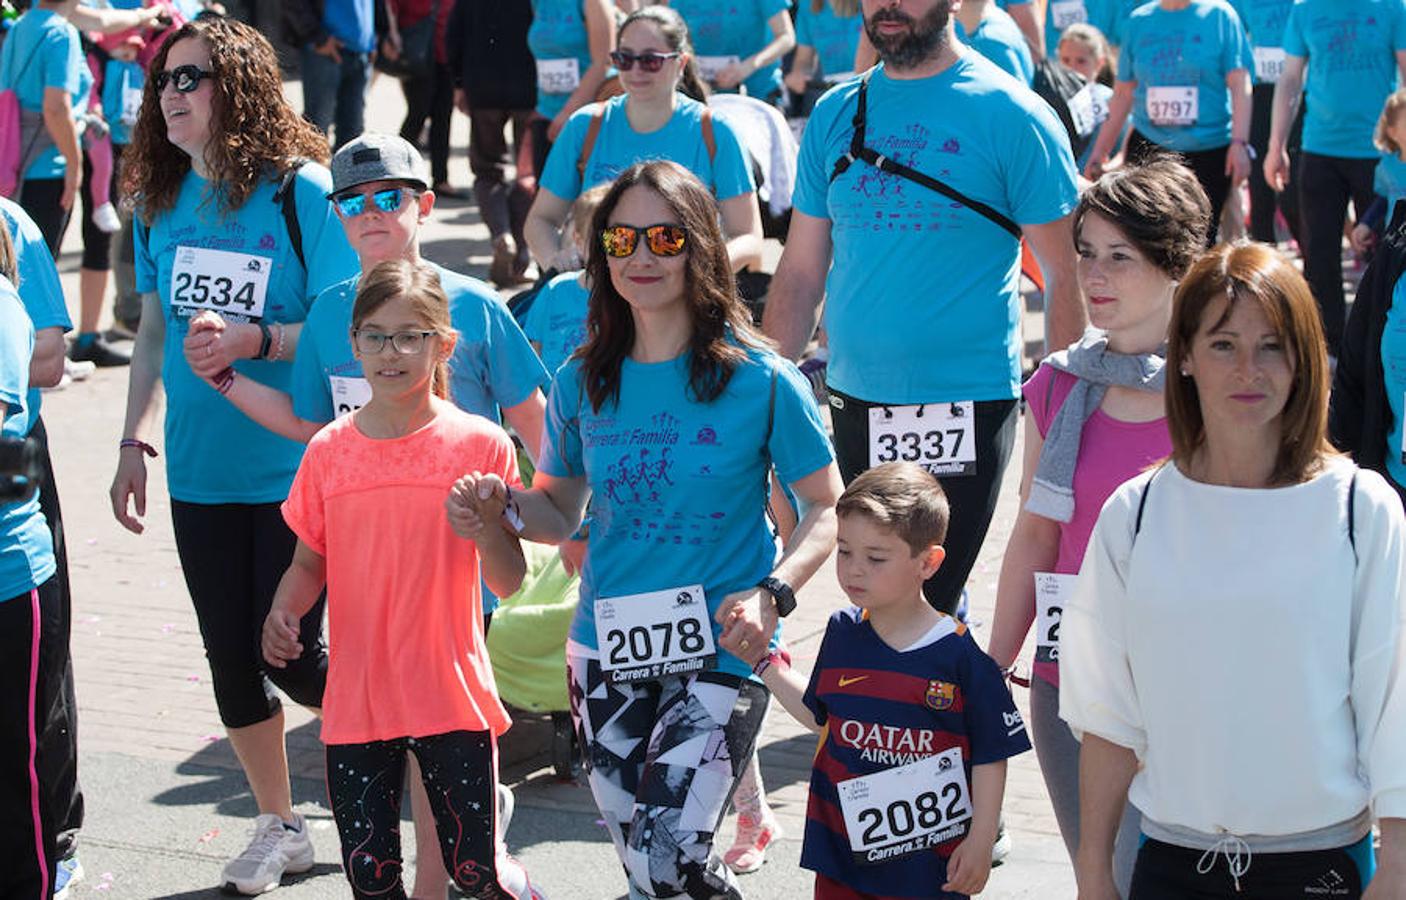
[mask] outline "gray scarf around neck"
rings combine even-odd
[[[1078,380],[1048,428],[1026,506],[1028,511],[1059,522],[1070,522],[1074,512],[1073,478],[1078,458],[1084,422],[1097,410],[1108,387],[1118,386],[1159,393],[1164,385],[1165,351],[1139,355],[1121,354],[1108,350],[1107,334],[1090,328],[1075,345],[1045,357],[1043,364],[1075,376]]]

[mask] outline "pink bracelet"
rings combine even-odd
[[[132,448],[138,448],[146,455],[153,458],[157,457],[159,454],[153,446],[141,440],[133,438],[122,438],[119,443],[119,449]]]
[[[235,379],[235,370],[230,366],[227,367],[215,375],[212,379],[213,385],[218,392],[222,395],[227,395]]]

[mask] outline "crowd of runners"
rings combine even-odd
[[[504,842],[514,798],[498,781],[497,740],[511,725],[485,639],[500,599],[517,596],[542,546],[580,592],[558,665],[589,785],[631,898],[740,898],[778,833],[754,750],[771,699],[817,735],[799,873],[823,900],[1000,896],[1006,760],[1034,747],[1082,898],[1406,898],[1406,310],[1406,88],[1406,0],[516,0],[328,0],[286,3],[278,23],[211,3],[38,0],[4,19],[0,93],[0,595],[0,897],[62,898],[82,874],[68,562],[40,395],[101,365],[130,367],[109,499],[118,523],[140,535],[151,492],[165,491],[220,715],[259,810],[247,848],[193,883],[259,894],[315,863],[307,822],[292,809],[283,698],[317,713],[347,889],[357,898],[545,896]],[[456,107],[469,115],[473,194],[492,241],[491,285],[421,257],[420,231],[449,187],[449,121]],[[1020,429],[1020,512],[1004,550],[993,622],[983,648],[966,625],[965,587],[987,535]],[[806,582],[831,564],[851,605],[832,614],[809,672],[792,663],[779,622],[807,601]],[[411,113],[400,136],[362,131],[372,65],[402,79]],[[84,238],[75,330],[54,262],[74,215]],[[1028,371],[1021,315],[1032,290],[1044,300],[1044,348]],[[277,43],[301,59],[304,113],[285,101]],[[419,852],[409,884],[398,824],[407,786]],[[124,335],[99,332],[114,267]],[[734,846],[714,845],[730,807],[739,817]],[[1366,271],[1345,293],[1345,245]],[[167,485],[148,484],[147,460],[164,456]],[[768,239],[785,242],[774,273],[762,269]]]

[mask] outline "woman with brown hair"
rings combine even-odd
[[[1256,244],[1220,245],[1194,264],[1177,289],[1170,328],[1166,401],[1172,450],[1169,462],[1120,486],[1102,509],[1072,598],[1063,611],[1060,712],[1080,739],[1081,832],[1075,864],[1080,898],[1115,898],[1112,841],[1126,800],[1142,811],[1143,840],[1132,879],[1131,900],[1195,897],[1281,898],[1290,896],[1399,897],[1406,888],[1406,651],[1402,597],[1406,587],[1406,532],[1400,503],[1384,479],[1336,454],[1327,441],[1329,366],[1318,309],[1303,277],[1272,249]],[[1381,829],[1381,864],[1373,860],[1371,830],[1374,819]]]
[[[506,495],[527,539],[560,544],[577,530],[589,499],[592,517],[578,611],[566,646],[570,693],[591,787],[630,880],[631,895],[741,898],[736,880],[713,850],[713,836],[761,726],[769,695],[744,661],[718,648],[724,633],[746,647],[778,640],[777,617],[794,609],[794,592],[824,562],[834,544],[838,470],[807,381],[756,333],[736,293],[711,191],[675,162],[632,165],[621,174],[595,214],[587,269],[592,286],[586,344],[559,370],[548,403],[546,434],[532,490],[507,492],[494,476],[466,492],[458,517],[466,528],[478,522],[473,498]],[[779,560],[765,514],[772,466],[808,507]]]
[[[303,445],[263,429],[218,395],[239,374],[287,392],[301,323],[318,292],[357,273],[357,262],[325,197],[331,187],[325,138],[282,101],[280,74],[272,49],[259,33],[233,20],[212,18],[183,25],[154,58],[124,171],[124,190],[137,201],[134,234],[138,289],[143,293],[143,311],[132,362],[125,424],[110,496],[114,514],[125,528],[140,534],[146,509],[146,456],[155,456],[157,394],[165,393],[164,449],[177,548],[204,640],[220,715],[244,770],[260,812],[251,844],[223,870],[222,884],[250,894],[275,887],[283,873],[307,870],[313,851],[300,818],[292,812],[281,706],[273,684],[307,707],[320,707],[326,674],[320,603],[302,619],[302,656],[267,676],[258,656],[258,632],[297,541],[279,514],[302,455]],[[205,345],[204,358],[188,363],[181,347],[193,317],[212,310],[229,324]]]

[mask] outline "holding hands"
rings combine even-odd
[[[717,612],[714,619],[724,628],[718,640],[719,645],[749,664],[754,666],[767,655],[769,642],[776,628],[778,616],[774,601],[759,589],[755,588],[727,595]]]
[[[234,351],[228,330],[229,324],[217,313],[205,309],[190,319],[188,332],[183,342],[183,351],[187,362],[194,373],[204,379],[211,379],[233,363],[241,355]]]
[[[500,521],[508,502],[508,488],[500,476],[492,473],[485,474],[475,471],[458,479],[451,488],[445,504],[450,525],[455,534],[464,539],[473,540],[481,535],[486,524]]]

